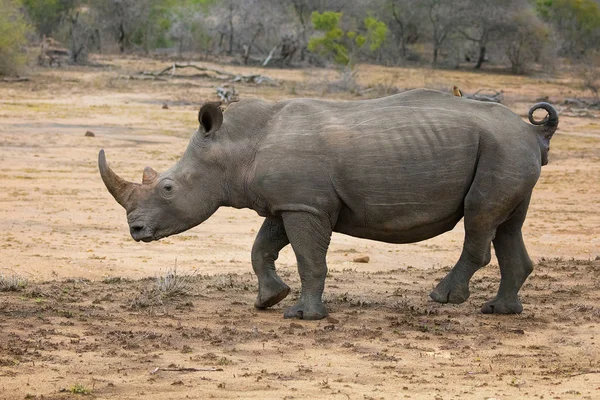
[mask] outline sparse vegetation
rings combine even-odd
[[[0,292],[20,291],[27,287],[28,283],[28,279],[18,274],[8,274],[0,273]]]
[[[197,274],[178,274],[176,266],[172,269],[167,269],[164,274],[159,275],[156,279],[156,283],[155,290],[160,293],[166,298],[186,295],[190,294],[192,287],[192,279]]]
[[[84,385],[80,383],[76,383],[70,387],[70,392],[73,394],[88,395],[92,393],[91,390]]]
[[[144,288],[141,292],[131,303],[131,308],[144,308],[163,305],[165,300],[190,294],[192,290],[193,280],[197,273],[189,274],[179,274],[176,267],[169,268],[163,273],[154,278],[151,285]]]

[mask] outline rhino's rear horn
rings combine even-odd
[[[128,209],[129,202],[131,194],[138,185],[134,183],[126,181],[113,172],[106,162],[104,150],[103,149],[99,151],[98,164],[102,179],[108,190],[118,203],[126,209]]]
[[[142,184],[150,184],[154,182],[158,176],[158,173],[150,167],[146,166],[144,169],[143,173]]]

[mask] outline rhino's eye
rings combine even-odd
[[[170,181],[164,181],[160,186],[160,192],[162,196],[166,198],[171,198],[169,197],[173,196],[176,191],[176,189],[174,183]]]

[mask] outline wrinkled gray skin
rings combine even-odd
[[[275,264],[279,251],[290,243],[296,255],[301,283],[301,294],[297,303],[284,312],[286,318],[320,319],[328,315],[322,299],[327,270],[326,255],[332,232],[391,243],[411,243],[434,237],[450,230],[464,217],[465,236],[462,254],[454,267],[429,295],[439,303],[463,303],[469,296],[469,280],[476,271],[490,262],[490,246],[494,244],[500,267],[501,281],[497,296],[482,306],[483,313],[519,313],[523,310],[517,293],[532,269],[532,264],[525,248],[521,230],[533,188],[547,159],[549,141],[558,124],[557,112],[547,103],[536,104],[530,111],[531,126],[502,105],[473,101],[428,90],[416,90],[380,99],[349,102],[332,102],[309,99],[298,99],[273,103],[256,100],[245,100],[231,104],[223,114],[216,103],[204,104],[199,113],[200,127],[193,135],[181,161],[160,175],[147,166],[141,185],[124,181],[111,171],[101,150],[99,157],[100,172],[109,191],[126,210],[132,237],[137,241],[152,241],[187,230],[203,222],[222,206],[253,209],[265,219],[252,248],[252,265],[260,284],[255,307],[263,309],[279,303],[291,290],[276,273]],[[541,107],[549,113],[543,121],[535,121],[531,114]]]

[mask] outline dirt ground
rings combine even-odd
[[[250,265],[250,248],[262,219],[250,210],[221,209],[206,222],[187,232],[151,244],[137,243],[130,238],[124,212],[103,186],[96,167],[98,149],[104,148],[112,168],[127,179],[139,181],[145,164],[162,171],[179,159],[197,123],[198,104],[215,99],[215,89],[223,80],[194,76],[148,80],[130,79],[142,70],[159,71],[169,63],[160,60],[103,57],[96,59],[100,66],[33,70],[28,82],[0,84],[0,276],[25,276],[29,282],[17,292],[0,292],[0,399],[45,398],[181,399],[230,398],[435,399],[600,398],[600,187],[600,111],[575,112],[563,104],[566,98],[585,96],[574,77],[567,73],[550,76],[516,77],[499,73],[360,66],[358,80],[366,94],[324,91],[336,72],[325,70],[267,70],[197,63],[235,73],[261,73],[277,80],[277,86],[236,84],[241,98],[258,97],[274,100],[295,97],[354,99],[381,96],[396,88],[428,87],[447,90],[455,83],[467,94],[484,87],[503,88],[507,106],[522,116],[537,99],[547,97],[561,110],[561,123],[552,143],[549,165],[543,168],[524,229],[525,242],[537,267],[520,292],[525,309],[519,316],[480,315],[479,307],[496,293],[499,277],[496,261],[474,275],[471,298],[462,305],[439,305],[428,300],[428,293],[459,257],[463,234],[462,225],[440,237],[411,245],[391,245],[334,234],[328,257],[329,272],[325,298],[332,317],[319,322],[283,320],[283,308],[293,304],[299,285],[293,253],[286,247],[277,263],[281,274],[294,290],[290,297],[267,312],[252,308],[257,286]],[[183,293],[159,292],[157,280],[176,266]],[[369,255],[368,264],[352,261]]]

